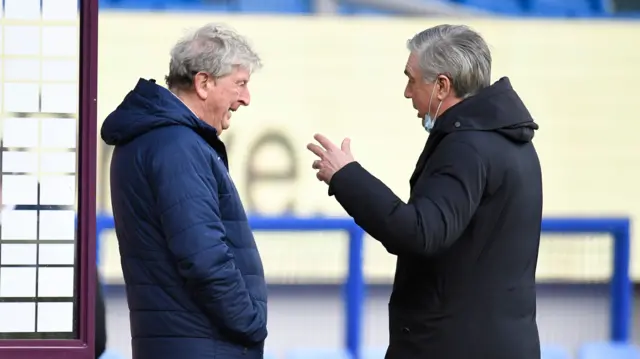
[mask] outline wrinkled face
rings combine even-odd
[[[230,121],[232,114],[241,106],[248,106],[250,103],[250,95],[248,87],[248,83],[251,75],[249,71],[240,67],[236,67],[230,75],[215,79],[207,73],[198,73],[195,78],[196,91],[198,95],[204,102],[204,107],[201,119],[215,128],[219,134],[230,127]]]
[[[412,100],[413,107],[417,110],[417,117],[422,118],[430,111],[435,112],[435,108],[431,111],[429,107],[431,101],[431,107],[437,106],[439,100],[436,97],[437,93],[433,94],[434,98],[430,101],[431,96],[434,91],[435,83],[428,83],[424,80],[422,72],[420,69],[417,56],[413,53],[411,53],[408,59],[404,72],[407,77],[407,84],[405,88],[404,95],[407,98]]]

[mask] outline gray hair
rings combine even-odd
[[[235,67],[239,67],[252,72],[262,67],[261,60],[257,54],[251,47],[246,39],[233,30],[220,24],[210,23],[190,33],[177,42],[171,51],[171,57],[169,69],[169,74],[164,78],[169,89],[180,88],[190,88],[193,84],[193,77],[199,72],[207,72],[215,78],[220,78],[231,74]]]
[[[474,95],[482,89],[490,85],[491,77],[491,54],[487,44],[480,35],[466,26],[460,25],[450,25],[444,24],[427,29],[417,34],[407,42],[408,49],[417,56],[424,80],[429,82],[434,81],[438,75],[444,75],[450,78],[453,89],[458,97],[465,98]]]

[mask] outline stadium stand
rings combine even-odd
[[[435,13],[443,13],[445,8],[449,9],[449,13],[459,11],[483,10],[496,15],[516,16],[569,17],[602,17],[613,14],[611,2],[606,0],[437,0],[418,0],[397,2],[389,1],[348,1],[336,0],[338,5],[336,9],[340,15],[392,15],[402,13],[406,15],[408,11],[402,11],[402,9],[432,7]],[[160,0],[100,0],[101,9],[172,11],[208,11],[254,13],[305,14],[312,14],[314,10],[314,0]]]
[[[440,13],[441,9],[468,11],[479,10],[501,16],[568,18],[607,17],[621,14],[616,12],[611,2],[606,0],[444,0],[440,1],[414,0],[413,3],[421,3],[425,8],[432,5],[440,10],[433,13]],[[315,12],[314,0],[99,0],[102,10],[153,11],[206,11],[236,13],[263,13],[308,15]],[[544,345],[542,349],[542,359],[640,359],[640,349],[629,344],[612,342],[585,343],[575,355],[563,347]],[[346,1],[334,0],[338,3],[335,8],[338,14],[349,16],[363,16],[416,15],[406,13],[401,5],[389,6],[376,6],[384,1]],[[265,359],[354,359],[349,351],[336,348],[301,348],[276,355],[271,353],[265,353]],[[385,348],[363,348],[359,359],[384,359]],[[106,359],[119,359],[122,357],[110,351],[101,358]],[[399,1],[398,3],[408,4],[413,1]],[[268,230],[269,225],[263,224],[263,230]],[[106,228],[112,226],[107,223]]]
[[[353,359],[346,351],[335,349],[319,349],[305,348],[303,349],[292,350],[284,359],[347,359]]]
[[[590,343],[585,345],[580,349],[578,359],[640,359],[640,348],[633,345],[618,343],[608,343]]]
[[[386,348],[368,348],[363,351],[361,359],[383,359],[384,357],[386,352]]]
[[[108,350],[104,352],[100,358],[101,359],[123,359],[122,355],[112,350]],[[265,359],[269,359],[267,358],[265,357]]]
[[[347,307],[351,306],[353,310],[347,312],[347,317],[354,317],[346,327],[346,348],[300,348],[288,351],[284,356],[277,356],[271,353],[265,354],[265,359],[355,359],[356,351],[349,343],[358,341],[361,334],[358,323],[361,304],[349,302],[359,301],[359,295],[352,295],[346,294],[346,301]],[[363,232],[349,220],[314,218],[301,219],[283,217],[278,219],[260,218],[251,219],[253,230],[265,230],[269,231],[286,230],[313,231],[322,228],[341,229],[351,233],[352,241],[359,242],[358,246],[362,245],[358,238],[362,239]],[[625,319],[618,322],[612,321],[611,342],[599,342],[587,343],[582,346],[577,359],[640,359],[640,350],[634,346],[625,343],[629,339],[625,328],[616,328],[629,326]],[[612,231],[616,233],[621,231],[622,235],[618,239],[618,246],[625,254],[628,250],[628,220],[603,220],[605,221],[578,219],[544,219],[542,226],[543,232],[553,232]],[[543,344],[541,349],[542,359],[574,359],[567,349],[557,346]],[[361,348],[359,352],[359,359],[384,359],[385,348]],[[100,240],[100,235],[103,231],[113,229],[114,224],[112,216],[98,216],[97,222],[98,244]],[[353,285],[347,280],[347,292],[361,290],[358,284]],[[112,352],[100,359],[124,359]],[[612,298],[614,303],[627,298],[623,296],[618,298]],[[360,268],[363,264],[359,262],[350,266]],[[354,282],[363,280],[358,273],[357,280],[350,279]],[[613,312],[618,310],[614,304]],[[626,333],[615,333],[622,330]],[[626,313],[622,313],[622,317],[626,317]],[[614,288],[616,281],[614,273]],[[354,330],[348,330],[353,326]]]
[[[542,359],[570,359],[571,357],[569,351],[564,348],[556,346],[543,346],[541,349],[541,355]]]

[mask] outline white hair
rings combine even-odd
[[[251,47],[246,39],[230,28],[220,24],[210,23],[190,33],[177,42],[171,50],[171,58],[169,68],[169,73],[165,78],[166,83],[169,88],[190,88],[193,84],[193,77],[199,72],[207,72],[215,78],[220,78],[230,74],[237,66],[251,72],[262,67],[261,60],[257,54]]]
[[[427,29],[417,34],[407,42],[408,49],[418,57],[419,66],[425,81],[432,82],[440,75],[445,75],[451,80],[453,89],[458,97],[465,98],[474,95],[482,89],[490,85],[491,77],[491,54],[488,46],[480,35],[466,26],[444,24]]]

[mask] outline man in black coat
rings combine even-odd
[[[406,203],[352,158],[349,138],[338,147],[321,135],[315,137],[322,147],[310,143],[308,148],[321,158],[312,163],[319,179],[329,184],[329,194],[334,196],[356,223],[398,258],[395,279],[389,306],[390,342],[385,359],[540,359],[540,346],[536,320],[535,274],[538,254],[542,214],[542,185],[539,159],[531,141],[537,126],[506,77],[490,85],[491,56],[487,45],[479,35],[465,26],[442,25],[420,32],[408,42],[410,54],[405,70],[408,80],[404,95],[411,100],[425,128],[430,134],[410,181],[410,197]]]

